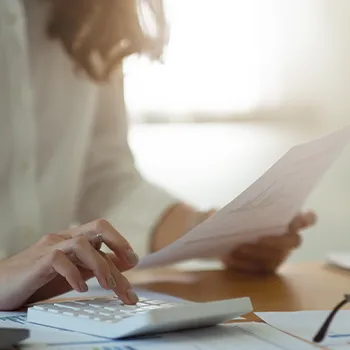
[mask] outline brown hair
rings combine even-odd
[[[134,53],[147,54],[153,59],[157,59],[161,56],[163,47],[167,40],[167,30],[165,22],[162,0],[49,0],[51,4],[51,11],[47,30],[49,37],[60,41],[68,54],[80,69],[84,70],[93,80],[101,82],[107,80],[113,71],[122,61],[126,57]],[[146,15],[142,13],[142,9],[148,10],[148,16],[152,17],[153,35],[147,33],[146,20]]]

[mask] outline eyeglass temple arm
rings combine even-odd
[[[324,338],[335,315],[346,303],[350,301],[350,295],[346,294],[348,295],[345,295],[345,299],[338,304],[337,305],[330,314],[327,318],[318,332],[313,339],[313,341],[317,343],[321,342]]]

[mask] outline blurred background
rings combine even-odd
[[[132,122],[130,140],[139,168],[145,175],[181,197],[202,208],[221,207],[237,196],[293,145],[333,131],[350,123],[350,0],[165,0],[167,16],[170,24],[171,38],[164,57],[164,64],[152,63],[140,58],[130,58],[125,65],[126,100]],[[320,218],[318,226],[304,233],[304,245],[292,256],[292,260],[321,260],[329,251],[350,250],[350,148],[349,146],[310,196],[306,206],[315,210]]]

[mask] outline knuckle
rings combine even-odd
[[[111,227],[111,224],[106,220],[102,218],[101,218],[94,221],[94,225],[97,232],[98,232],[102,231]]]
[[[76,248],[82,248],[87,247],[85,246],[89,243],[87,238],[84,236],[83,235],[75,237],[73,241],[74,241],[73,246]]]
[[[63,255],[65,254],[61,251],[57,249],[54,249],[51,253],[51,259],[52,263],[54,263],[61,259],[62,255]]]
[[[60,240],[59,236],[57,234],[49,233],[50,234],[46,234],[39,240],[40,244],[45,245],[50,245],[58,243]]]

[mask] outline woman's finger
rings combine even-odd
[[[266,247],[272,247],[283,251],[290,250],[294,249],[300,246],[302,242],[302,237],[297,233],[296,233],[291,232],[280,236],[270,236],[261,238],[261,239],[255,244],[261,248],[259,249],[266,249]]]
[[[241,256],[245,259],[252,259],[268,261],[270,260],[274,261],[280,259],[280,257],[285,255],[287,251],[283,249],[277,248],[273,246],[263,246],[259,244],[246,244],[239,247],[231,253],[231,256],[237,256],[237,255]]]
[[[90,240],[89,240],[91,244],[93,247],[94,248],[98,251],[101,249],[103,242],[103,238],[102,234],[98,234],[96,235]]]
[[[129,303],[129,300],[126,296],[130,286],[129,282],[122,276],[120,272],[115,269],[117,272],[114,271],[114,275],[111,273],[110,266],[97,250],[93,248],[88,239],[84,236],[78,236],[70,240],[63,242],[60,248],[67,254],[74,254],[83,264],[85,268],[89,269],[93,272],[99,283],[104,289],[109,290],[117,291],[117,294],[123,302]]]
[[[128,304],[136,304],[139,300],[137,296],[133,291],[129,282],[126,277],[122,275],[115,265],[111,260],[108,255],[102,252],[98,252],[105,260],[109,266],[111,273],[114,278],[116,282],[116,286],[113,290],[118,296],[120,295],[124,295],[123,299],[124,303],[127,298],[129,300]],[[121,286],[128,286],[125,291],[125,288],[121,288]]]
[[[125,263],[125,259],[122,259],[113,253],[111,253],[107,256],[110,262],[111,260],[109,256],[113,256],[113,263],[114,267],[118,269],[121,272],[123,272],[130,269],[130,265],[129,263]],[[96,234],[98,235],[94,235],[92,239],[90,239],[90,242],[93,247],[94,248],[98,251],[100,251],[103,242],[103,238],[102,234]],[[85,236],[91,236],[89,235],[91,234],[87,235]]]
[[[271,255],[266,255],[258,254],[254,247],[253,249],[248,248],[247,250],[237,250],[233,252],[225,258],[224,262],[229,268],[233,268],[242,271],[261,273],[262,272],[270,272],[275,270],[286,257],[286,253],[282,253],[281,251],[277,251],[271,252]]]
[[[225,262],[227,267],[230,269],[233,269],[241,272],[256,273],[261,273],[270,272],[274,271],[278,264],[269,264],[265,261],[261,261],[257,259],[247,259],[237,256],[233,256]]]
[[[100,284],[103,288],[108,290],[114,288],[115,281],[112,281],[109,268],[105,261],[92,246],[87,238],[83,236],[79,236],[65,241],[58,247],[61,249],[67,254],[76,256],[78,260],[80,260],[84,266],[86,268],[92,271]]]
[[[64,277],[72,288],[78,292],[87,292],[88,288],[79,270],[68,258],[62,251],[58,250],[54,250],[50,256],[50,262],[53,269],[60,275]]]
[[[79,227],[72,229],[72,236],[75,237],[80,235],[84,235],[89,238],[89,240],[96,238],[97,234],[100,234],[104,243],[130,268],[136,266],[139,259],[137,255],[133,250],[129,243],[107,220],[100,219]]]
[[[232,253],[231,258],[235,260],[239,260],[252,262],[254,266],[260,267],[263,269],[274,267],[281,261],[285,258],[289,251],[285,250],[276,249],[272,247],[268,247],[262,248],[256,245],[249,245],[238,249]]]

